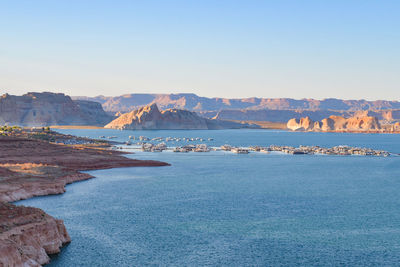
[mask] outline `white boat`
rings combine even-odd
[[[139,139],[141,141],[149,141],[149,138],[144,136],[140,136]]]
[[[232,147],[229,145],[226,144],[221,146],[221,150],[227,151],[231,151]]]
[[[177,147],[173,149],[173,152],[179,152],[186,153],[190,151],[192,151],[187,148],[183,147]]]
[[[249,152],[249,150],[244,148],[232,148],[232,149],[231,151],[238,154],[248,154]]]
[[[163,149],[156,147],[152,147],[151,150],[151,152],[162,152],[163,150]]]
[[[194,152],[209,152],[210,150],[207,146],[206,144],[200,144],[195,146],[197,147],[194,149]]]
[[[143,143],[142,146],[142,150],[146,152],[151,152],[153,147],[153,144],[149,143]]]
[[[158,149],[162,151],[162,150],[166,150],[167,148],[166,144],[163,142],[161,143],[160,143],[154,146],[154,148]]]

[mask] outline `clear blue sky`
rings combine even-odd
[[[47,91],[62,92],[72,95],[118,95],[126,93],[156,93],[191,92],[204,96],[235,97],[277,97],[310,98],[383,99],[400,100],[400,0],[330,0],[222,1],[218,0],[174,1],[98,1],[72,0],[32,1],[6,0],[0,2],[0,93],[22,94],[28,91]]]

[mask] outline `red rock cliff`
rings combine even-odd
[[[57,220],[43,212],[42,210],[35,208],[20,206],[4,203],[0,203],[0,266],[40,266],[49,262],[50,259],[48,255],[60,252],[60,248],[71,240],[67,232],[62,220]]]
[[[360,132],[381,130],[381,126],[377,118],[370,116],[355,117],[345,118],[341,116],[331,116],[324,119],[320,122],[314,122],[308,117],[299,119],[301,120],[293,119],[289,120],[287,124],[287,128],[294,131],[360,131]]]

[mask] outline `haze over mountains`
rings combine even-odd
[[[31,92],[20,96],[5,94],[0,97],[0,124],[26,126],[76,125],[86,125],[103,126],[107,125],[107,128],[126,129],[213,129],[239,128],[248,127],[249,125],[234,122],[203,118],[195,112],[181,109],[168,109],[160,111],[155,103],[151,104],[120,116],[116,116],[110,115],[104,111],[100,103],[94,101],[82,100],[72,100],[69,96],[59,93],[42,92],[44,93]]]
[[[114,112],[128,112],[140,107],[153,103],[156,103],[161,109],[174,108],[200,112],[213,111],[219,111],[225,109],[250,109],[257,110],[261,109],[284,110],[339,110],[344,111],[400,109],[400,102],[396,101],[379,100],[375,101],[359,100],[344,100],[331,98],[322,100],[310,99],[303,99],[299,100],[287,98],[256,98],[258,97],[248,98],[233,99],[225,98],[210,98],[197,96],[196,94],[128,94],[124,95],[111,97],[104,96],[90,97],[83,96],[71,97],[74,99],[95,101],[101,103],[105,111]]]
[[[307,117],[314,121],[320,121],[331,116],[339,116],[344,118],[357,117],[375,117],[383,124],[392,124],[400,121],[400,102],[382,100],[376,101],[327,99],[323,100],[305,99],[299,100],[282,98],[278,99],[260,98],[251,98],[237,99],[200,97],[193,94],[134,94],[112,97],[74,97],[75,101],[64,94],[44,92],[45,93],[30,93],[20,96],[5,94],[0,98],[0,124],[31,126],[64,125],[93,125],[104,126],[124,113],[129,113],[116,122],[117,128],[125,127],[134,129],[147,128],[180,129],[180,127],[193,128],[199,127],[211,129],[220,128],[236,128],[236,125],[227,124],[226,121],[253,121],[285,123],[292,119],[298,119]],[[150,113],[157,116],[150,116],[154,121],[149,120],[145,115],[137,117],[133,111],[141,109],[146,106],[150,106]],[[131,120],[131,125],[122,126],[127,117]],[[215,126],[211,122],[218,122]],[[142,123],[145,117],[146,124]],[[149,126],[152,122],[154,126]]]
[[[293,118],[299,119],[303,117],[310,117],[312,120],[317,121],[333,115],[337,116],[350,117],[357,115],[356,113],[368,111],[368,116],[375,116],[380,120],[395,121],[400,119],[400,102],[396,101],[379,100],[375,101],[359,100],[324,99],[325,100],[307,99],[303,99],[299,100],[287,98],[246,98],[238,99],[201,97],[194,94],[126,94],[126,95],[111,97],[100,96],[94,97],[72,97],[76,99],[96,101],[102,104],[104,110],[113,114],[118,112],[125,113],[153,103],[157,104],[160,109],[183,109],[191,111],[195,111],[204,117],[222,120],[257,121],[286,122]]]

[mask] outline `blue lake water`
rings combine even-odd
[[[39,197],[17,203],[41,208],[51,215],[63,219],[72,239],[72,243],[63,249],[59,255],[53,258],[50,266],[302,266],[389,266],[400,265],[400,157],[395,156],[386,158],[357,156],[297,155],[251,153],[246,156],[222,152],[198,153],[175,153],[171,152],[153,153],[138,152],[127,157],[166,161],[173,166],[152,168],[122,168],[89,172],[97,178],[67,186],[67,192],[63,195]],[[373,134],[298,133],[279,131],[248,130],[194,131],[135,131],[95,130],[62,130],[60,132],[92,137],[115,135],[119,141],[127,141],[129,135],[155,137],[191,137],[214,138],[210,145],[217,146],[227,143],[233,145],[310,145],[331,146],[344,144],[386,150],[400,154],[400,135]]]

